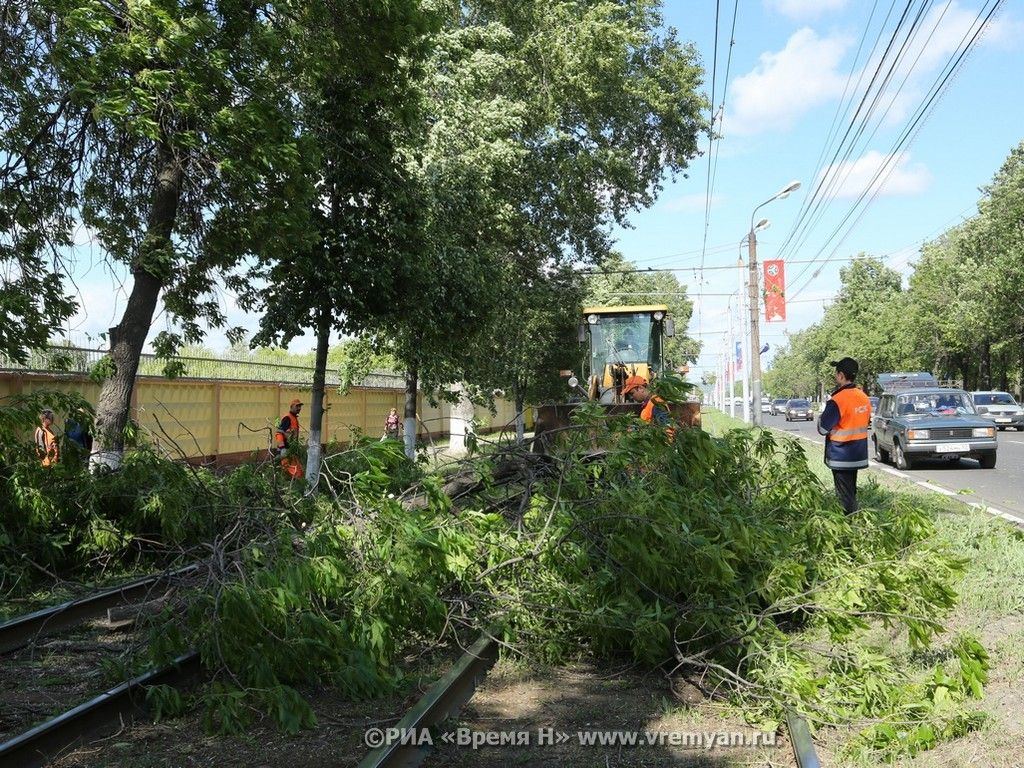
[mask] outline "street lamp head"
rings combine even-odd
[[[791,182],[775,196],[778,199],[782,199],[786,198],[789,194],[799,189],[801,185],[800,181],[795,180]]]
[[[753,227],[754,231],[762,231],[766,229],[770,226],[770,222],[767,218],[763,218]]]

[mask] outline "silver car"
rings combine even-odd
[[[977,413],[984,418],[993,422],[1001,431],[1011,426],[1018,430],[1024,429],[1024,407],[1018,404],[1010,393],[1000,391],[978,391],[971,394]]]

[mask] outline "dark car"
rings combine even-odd
[[[872,441],[875,459],[880,462],[892,460],[899,469],[911,469],[916,461],[923,459],[941,459],[954,462],[965,457],[977,459],[982,468],[995,468],[997,451],[996,429],[992,423],[977,414],[971,397],[966,391],[948,388],[911,386],[884,392],[872,420]]]
[[[792,399],[788,401],[785,412],[786,421],[803,420],[811,421],[814,417],[813,410],[809,401],[805,399]]]
[[[771,415],[780,415],[785,413],[785,409],[789,399],[776,399],[772,401],[771,408]]]
[[[1016,402],[1012,395],[1003,391],[980,391],[971,393],[978,414],[994,423],[1000,431],[1012,426],[1018,431],[1024,429],[1024,408]]]

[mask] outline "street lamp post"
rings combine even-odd
[[[738,298],[739,320],[742,357],[747,361],[743,368],[742,392],[743,402],[743,421],[753,424],[751,391],[752,353],[750,343],[750,331],[749,324],[744,318],[745,310],[749,316],[749,279],[744,279],[744,264],[742,254],[743,244],[749,242],[749,232],[739,243],[738,271],[739,279]],[[768,219],[763,219],[753,227],[753,231],[762,231],[771,225]],[[747,296],[743,297],[746,290]]]
[[[748,238],[749,260],[749,291],[750,313],[750,367],[752,382],[752,424],[759,425],[763,423],[761,408],[761,378],[759,320],[759,302],[755,228],[754,219],[758,210],[774,200],[784,198],[801,186],[800,181],[793,181],[779,192],[755,208],[752,213]]]

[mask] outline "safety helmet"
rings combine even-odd
[[[648,384],[647,380],[642,376],[634,375],[627,378],[622,389],[622,396],[626,396],[633,390],[640,387],[646,387]]]

